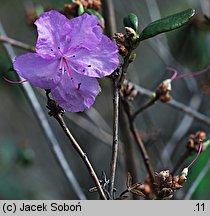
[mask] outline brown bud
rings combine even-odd
[[[159,173],[161,177],[162,176],[164,178],[165,178],[169,177],[170,173],[169,175],[169,170],[164,170]]]
[[[126,41],[126,36],[124,34],[120,33],[115,33],[114,36],[114,38],[118,44],[124,44]]]
[[[128,53],[128,49],[123,45],[119,45],[119,54],[122,56],[126,56]]]
[[[178,183],[181,185],[185,183],[187,180],[187,178],[183,175],[181,176],[180,177]]]
[[[36,11],[35,12],[34,8],[28,8],[26,11],[27,24],[31,25],[35,22],[38,17],[37,18]]]
[[[143,193],[146,195],[150,194],[152,190],[151,189],[150,185],[146,184],[144,186]]]
[[[73,5],[69,4],[64,4],[64,9],[71,11],[72,10],[75,8]]]
[[[206,138],[206,133],[202,131],[200,131],[196,133],[196,135],[200,141],[201,139],[203,142]]]
[[[168,93],[160,97],[160,101],[164,103],[165,103],[169,102],[172,98],[170,94]]]
[[[179,176],[174,176],[173,179],[175,183],[178,183],[179,179]]]
[[[136,37],[136,33],[135,30],[129,27],[125,27],[126,33],[128,36],[129,37],[131,38]]]
[[[182,188],[182,186],[180,184],[176,183],[175,185],[175,189],[178,190]]]
[[[194,148],[194,140],[193,139],[189,139],[187,145],[187,147],[191,149],[192,148]]]

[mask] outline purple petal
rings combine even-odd
[[[46,54],[53,53],[50,55],[54,55],[59,54],[58,46],[62,51],[70,40],[70,39],[68,35],[68,30],[67,26],[70,21],[65,16],[58,12],[54,10],[50,10],[52,11],[46,12],[39,17],[35,23],[37,27],[38,34],[38,38],[36,46],[36,52],[40,54]]]
[[[119,63],[118,52],[118,48],[112,40],[107,37],[107,36],[103,35],[101,40],[99,44],[95,47],[93,49],[79,48],[72,50],[72,55],[68,58],[69,62],[69,63],[78,73],[86,75],[92,77],[104,77],[109,75],[118,67]]]
[[[33,85],[39,87],[43,89],[50,89],[55,87],[61,79],[62,75],[62,71],[59,70],[60,65],[60,61],[58,59],[52,58],[45,58],[45,59],[39,56],[38,54],[34,53],[29,53],[16,57],[16,58],[14,62],[14,68],[20,76],[28,80]]]
[[[94,15],[90,15],[86,13],[84,13],[84,14],[75,18],[70,20],[68,24],[69,34],[71,39],[71,43],[69,49],[70,53],[71,51],[71,49],[80,46],[80,47],[93,48],[100,42],[102,35],[102,30],[98,23],[98,18]],[[68,49],[67,52],[68,54]]]
[[[68,74],[66,72],[65,74],[60,82],[57,87],[51,90],[52,95],[56,102],[65,110],[71,112],[79,112],[83,111],[87,108],[90,108],[94,102],[96,97],[98,94],[100,89],[99,86],[97,79],[89,77],[75,73],[72,69],[72,75],[75,83],[79,89],[79,90],[75,89],[73,86]]]

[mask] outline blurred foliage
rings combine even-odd
[[[31,199],[35,198],[32,188],[28,188],[23,185],[20,178],[18,176],[18,170],[20,169],[24,169],[25,166],[30,164],[33,160],[33,156],[32,155],[34,154],[32,150],[26,147],[21,147],[16,145],[12,140],[8,139],[4,140],[0,140],[0,199]]]

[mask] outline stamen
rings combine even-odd
[[[67,60],[64,58],[63,59],[65,64],[70,78],[73,86],[76,91],[77,89],[77,88],[73,78],[72,73],[68,64]]]
[[[193,161],[186,167],[189,169],[197,159],[201,152],[202,148],[203,145],[201,141],[199,141],[199,149],[197,154]]]
[[[172,82],[175,78],[176,80],[177,74],[177,70],[173,68],[169,67],[166,68],[166,69],[173,72],[174,73],[172,77],[170,78]]]
[[[82,83],[78,83],[77,91],[78,89],[79,91],[81,84]]]
[[[202,70],[191,73],[183,74],[175,77],[174,80],[179,79],[186,77],[192,76],[196,76],[201,74],[204,73],[210,69],[210,64],[208,67]]]
[[[1,77],[7,82],[13,84],[22,84],[26,82],[28,82],[28,80],[17,81],[13,81],[6,78],[7,77]]]

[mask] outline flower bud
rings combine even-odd
[[[181,185],[185,183],[187,179],[185,176],[180,176],[178,183],[179,184]]]
[[[181,174],[181,176],[184,175],[182,176],[187,176],[188,174],[188,168],[184,168]]]
[[[137,35],[134,29],[133,29],[129,27],[125,27],[126,33],[127,34],[129,38],[131,38],[132,41],[136,41],[137,37]]]
[[[167,80],[163,81],[163,83],[166,87],[167,85],[167,90],[170,91],[172,90],[171,83],[171,79],[165,79]]]

